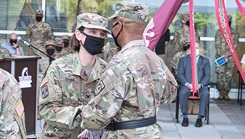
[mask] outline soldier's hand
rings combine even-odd
[[[227,54],[224,54],[224,58],[226,58],[227,59],[229,55],[230,54],[225,53]]]
[[[19,46],[17,44],[13,43],[13,46],[15,49]]]

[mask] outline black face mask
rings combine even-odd
[[[16,45],[17,43],[17,39],[10,39],[9,43],[12,45],[15,43]]]
[[[186,21],[185,25],[186,24],[188,26],[190,26],[190,21]]]
[[[115,43],[118,48],[119,52],[120,51],[122,47],[119,45],[117,40],[123,28],[123,23],[122,26],[119,32],[116,37],[114,35],[111,30],[111,33]],[[118,24],[120,23],[118,21],[112,28],[112,29]]]
[[[55,52],[54,49],[47,49],[46,51],[48,55],[52,56],[54,53]]]
[[[190,45],[187,45],[182,48],[183,50],[184,51],[185,51],[190,48]]]
[[[229,26],[230,28],[231,26],[231,22],[228,22]]]
[[[42,18],[44,17],[37,16],[36,19],[37,23],[38,22],[42,21]]]
[[[69,41],[65,41],[63,42],[64,46],[64,47],[68,47],[69,45]]]
[[[94,55],[98,54],[103,47],[104,47],[105,43],[105,39],[97,37],[92,36],[87,34],[82,31],[79,31],[86,36],[86,40],[85,40],[84,44],[80,41],[83,46],[86,50],[86,51],[92,55]]]
[[[62,51],[62,47],[56,46],[55,47],[58,52]]]

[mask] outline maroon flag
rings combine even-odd
[[[171,23],[176,14],[184,0],[165,0],[162,4],[161,6],[150,21],[146,27],[144,31],[143,37],[146,45],[149,49],[154,50],[158,41],[162,35],[167,29]]]

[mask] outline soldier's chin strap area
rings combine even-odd
[[[154,117],[148,118],[143,119],[139,120],[126,121],[120,122],[111,122],[108,126],[107,125],[105,129],[107,130],[114,131],[116,130],[131,129],[143,127],[149,126],[155,124],[157,120],[156,119],[156,114]]]

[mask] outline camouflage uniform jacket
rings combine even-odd
[[[118,122],[142,119],[152,117],[156,115],[156,111],[160,104],[162,97],[174,99],[176,94],[164,94],[165,85],[169,77],[166,73],[170,73],[163,60],[145,46],[143,40],[136,40],[131,42],[130,42],[113,58],[105,72],[102,76],[101,81],[97,85],[96,92],[97,96],[89,102],[89,104],[84,107],[82,112],[83,118],[81,126],[93,130],[98,130],[102,129],[112,121]],[[106,131],[101,138],[110,139],[140,138],[143,139],[163,138],[163,134],[161,129],[157,123],[149,126],[133,129],[129,129],[113,131]]]
[[[190,42],[190,34],[189,30],[184,30],[186,29],[182,28],[181,29],[175,32],[174,35],[173,46],[176,52],[178,52],[182,51],[182,44],[185,43]],[[197,32],[195,32],[195,37],[199,39],[200,38]]]
[[[52,27],[47,23],[43,22],[39,25],[35,22],[29,25],[26,31],[26,38],[27,42],[38,48],[44,52],[46,52],[45,49],[45,42],[49,40],[53,40],[54,38],[52,30]],[[33,49],[34,50],[31,49],[33,52],[30,52],[32,56],[34,51],[35,54],[39,55],[43,56],[44,55],[40,53]]]
[[[11,57],[11,56],[8,50],[7,49],[0,46],[0,59],[7,58]]]
[[[223,38],[221,33],[220,30],[218,30],[215,37],[215,41],[216,53],[216,58],[218,58],[222,56],[227,53],[230,54],[229,51],[228,47],[227,47],[226,43]],[[230,28],[233,42],[235,48],[237,48],[237,46],[239,39],[239,35],[236,30],[235,31],[232,27],[231,30]]]
[[[102,73],[106,66],[106,62],[101,59],[97,57],[96,62],[87,81],[82,78],[82,65],[80,64],[78,52],[68,55],[65,57],[56,60],[52,62],[43,81],[41,85],[41,90],[39,95],[39,99],[40,115],[44,118],[45,122],[44,128],[42,133],[41,138],[56,138],[69,139],[75,137],[77,137],[81,130],[79,126],[82,120],[80,114],[82,106],[87,104],[94,95],[96,85],[100,78]]]
[[[25,139],[26,134],[25,121],[25,117],[24,112],[19,113],[15,110],[18,108],[22,108],[23,111],[24,109],[23,104],[21,100],[22,98],[22,93],[17,81],[16,80],[12,75],[5,71],[1,69],[0,70],[0,111],[0,138],[3,139]]]

